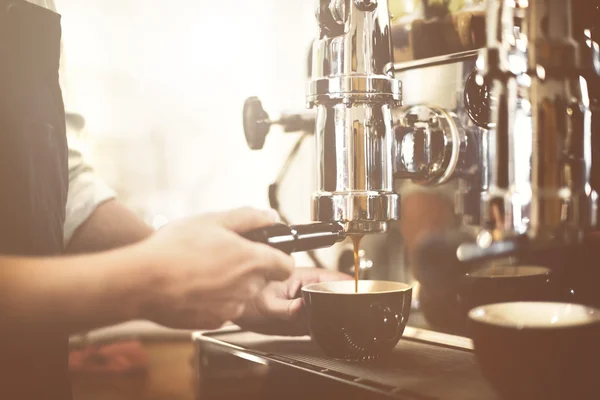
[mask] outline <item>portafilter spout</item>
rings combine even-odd
[[[320,29],[318,38],[313,42],[312,57],[312,79],[308,86],[307,107],[317,109],[315,136],[317,172],[317,190],[312,199],[312,216],[314,221],[343,223],[346,233],[357,234],[386,232],[389,221],[399,219],[399,196],[393,190],[393,172],[392,149],[393,140],[392,117],[392,107],[401,104],[401,82],[394,78],[390,20],[387,0],[319,0],[316,13]]]

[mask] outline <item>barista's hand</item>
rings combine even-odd
[[[296,268],[290,278],[283,282],[272,282],[268,284],[261,294],[248,304],[242,316],[234,322],[244,329],[264,334],[298,336],[308,334],[308,327],[304,312],[303,302],[301,296],[301,287],[311,283],[354,279],[348,275],[339,272],[313,268]]]
[[[147,275],[145,293],[138,305],[138,315],[169,327],[196,329],[216,329],[224,323],[242,315],[246,304],[256,297],[270,282],[286,280],[292,272],[294,264],[292,257],[271,247],[244,239],[238,233],[270,225],[276,221],[276,214],[247,208],[225,213],[207,215],[170,224],[164,227],[140,245],[145,256],[152,259],[152,268],[138,272]]]

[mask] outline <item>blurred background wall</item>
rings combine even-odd
[[[260,96],[269,115],[276,117],[283,110],[303,110],[309,48],[317,30],[313,12],[314,2],[303,0],[168,0],[56,0],[58,10],[63,16],[63,37],[68,85],[64,89],[69,109],[82,114],[87,122],[87,130],[77,141],[101,176],[118,191],[120,199],[151,223],[198,213],[247,205],[268,207],[267,187],[274,179],[298,135],[280,134],[273,127],[263,151],[251,152],[246,145],[242,128],[242,104],[251,95]],[[282,193],[286,209],[295,222],[307,222],[309,218],[309,199],[313,179],[312,144],[309,140]]]

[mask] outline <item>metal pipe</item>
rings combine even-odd
[[[480,64],[483,80],[491,86],[492,94],[490,139],[487,144],[493,158],[493,165],[490,169],[489,187],[482,199],[483,220],[493,222],[495,230],[503,237],[525,234],[532,238],[551,239],[560,236],[568,241],[581,239],[583,232],[596,224],[597,195],[590,186],[591,158],[591,114],[586,80],[579,75],[578,49],[571,32],[571,0],[495,0],[488,2],[487,19],[488,34],[487,47],[482,53]]]

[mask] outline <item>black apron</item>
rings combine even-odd
[[[68,175],[65,113],[59,81],[60,42],[61,38],[60,15],[22,0],[0,0],[0,254],[35,256],[59,255],[63,250],[63,228],[68,186]],[[71,398],[68,376],[68,334],[52,324],[52,316],[44,323],[31,323],[24,317],[22,323],[7,325],[0,322],[0,400],[43,399],[62,400]]]

